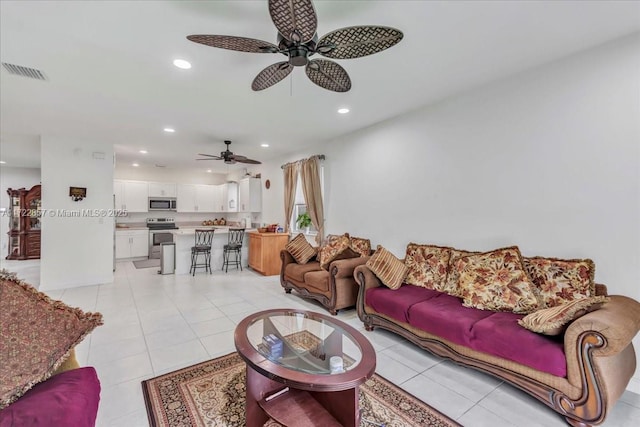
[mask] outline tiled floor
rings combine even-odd
[[[207,274],[192,276],[159,276],[154,268],[136,270],[131,262],[117,263],[114,283],[49,292],[50,296],[89,311],[99,311],[104,314],[105,324],[94,331],[76,350],[81,364],[95,366],[101,379],[102,389],[98,426],[129,427],[146,426],[147,422],[140,382],[145,379],[234,351],[233,332],[236,324],[248,314],[267,308],[284,307],[327,312],[314,302],[285,294],[279,284],[279,276],[263,277],[250,271]],[[567,426],[562,418],[527,395],[492,377],[433,356],[391,333],[381,330],[363,332],[377,350],[377,372],[434,407],[466,426]],[[627,391],[610,414],[606,426],[637,426],[640,419],[640,396]],[[37,264],[12,263],[3,262],[3,266],[18,272],[21,278],[35,283]],[[362,330],[362,324],[353,309],[339,312],[338,318]]]

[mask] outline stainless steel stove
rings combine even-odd
[[[161,243],[169,243],[174,241],[172,233],[168,232],[168,230],[179,229],[175,224],[175,218],[148,218],[145,223],[149,229],[149,258],[161,258]]]

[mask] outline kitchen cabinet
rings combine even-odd
[[[238,212],[261,212],[262,208],[261,187],[261,182],[260,178],[245,178],[239,181],[238,197],[239,199]]]
[[[115,243],[116,259],[132,258],[137,257],[148,257],[149,253],[149,234],[148,230],[116,230],[116,241]]]
[[[115,209],[121,209],[130,212],[148,212],[148,208],[149,186],[148,182],[138,181],[114,180]]]
[[[289,233],[270,233],[248,232],[249,240],[249,258],[248,265],[254,270],[266,276],[276,275],[280,273],[282,262],[280,256],[280,252],[285,247],[289,240]]]
[[[216,191],[215,186],[211,185],[181,184],[177,186],[177,212],[216,212],[216,204],[215,200],[216,196]]]
[[[177,187],[176,183],[149,182],[149,192],[148,197],[177,197]]]
[[[238,184],[234,182],[221,184],[220,189],[221,193],[220,196],[221,204],[220,208],[221,208],[220,212],[238,212]]]

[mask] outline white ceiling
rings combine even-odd
[[[11,75],[4,69],[0,72],[0,157],[10,166],[39,166],[39,159],[33,146],[38,137],[55,134],[77,139],[103,140],[115,144],[119,164],[139,162],[143,168],[159,163],[169,167],[214,168],[214,172],[229,171],[221,161],[195,162],[198,152],[217,154],[224,149],[223,139],[233,139],[232,151],[264,162],[313,143],[327,140],[445,98],[483,84],[640,30],[640,1],[315,1],[319,35],[346,26],[372,24],[395,27],[404,32],[405,38],[393,48],[369,57],[337,61],[351,74],[352,91],[338,95],[311,84],[300,67],[284,81],[264,91],[254,93],[249,86],[259,70],[285,58],[278,54],[252,54],[212,48],[187,41],[188,34],[219,34],[245,36],[276,43],[276,31],[270,19],[266,1],[0,1],[0,53],[1,61],[38,69],[47,74],[47,82]],[[188,59],[194,67],[183,71],[171,65],[174,58]],[[342,117],[335,111],[345,105],[353,112]],[[177,129],[173,135],[161,131],[166,125]],[[259,148],[264,141],[270,144],[269,149]],[[144,156],[138,153],[141,148],[150,151]],[[28,149],[20,156],[20,146]]]

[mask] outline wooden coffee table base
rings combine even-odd
[[[246,426],[251,427],[262,427],[270,417],[283,424],[297,427],[318,426],[327,427],[337,426],[359,427],[359,386],[341,391],[323,392],[306,391],[289,387],[290,390],[268,401],[263,399],[285,388],[284,384],[267,378],[247,365],[246,372]]]

